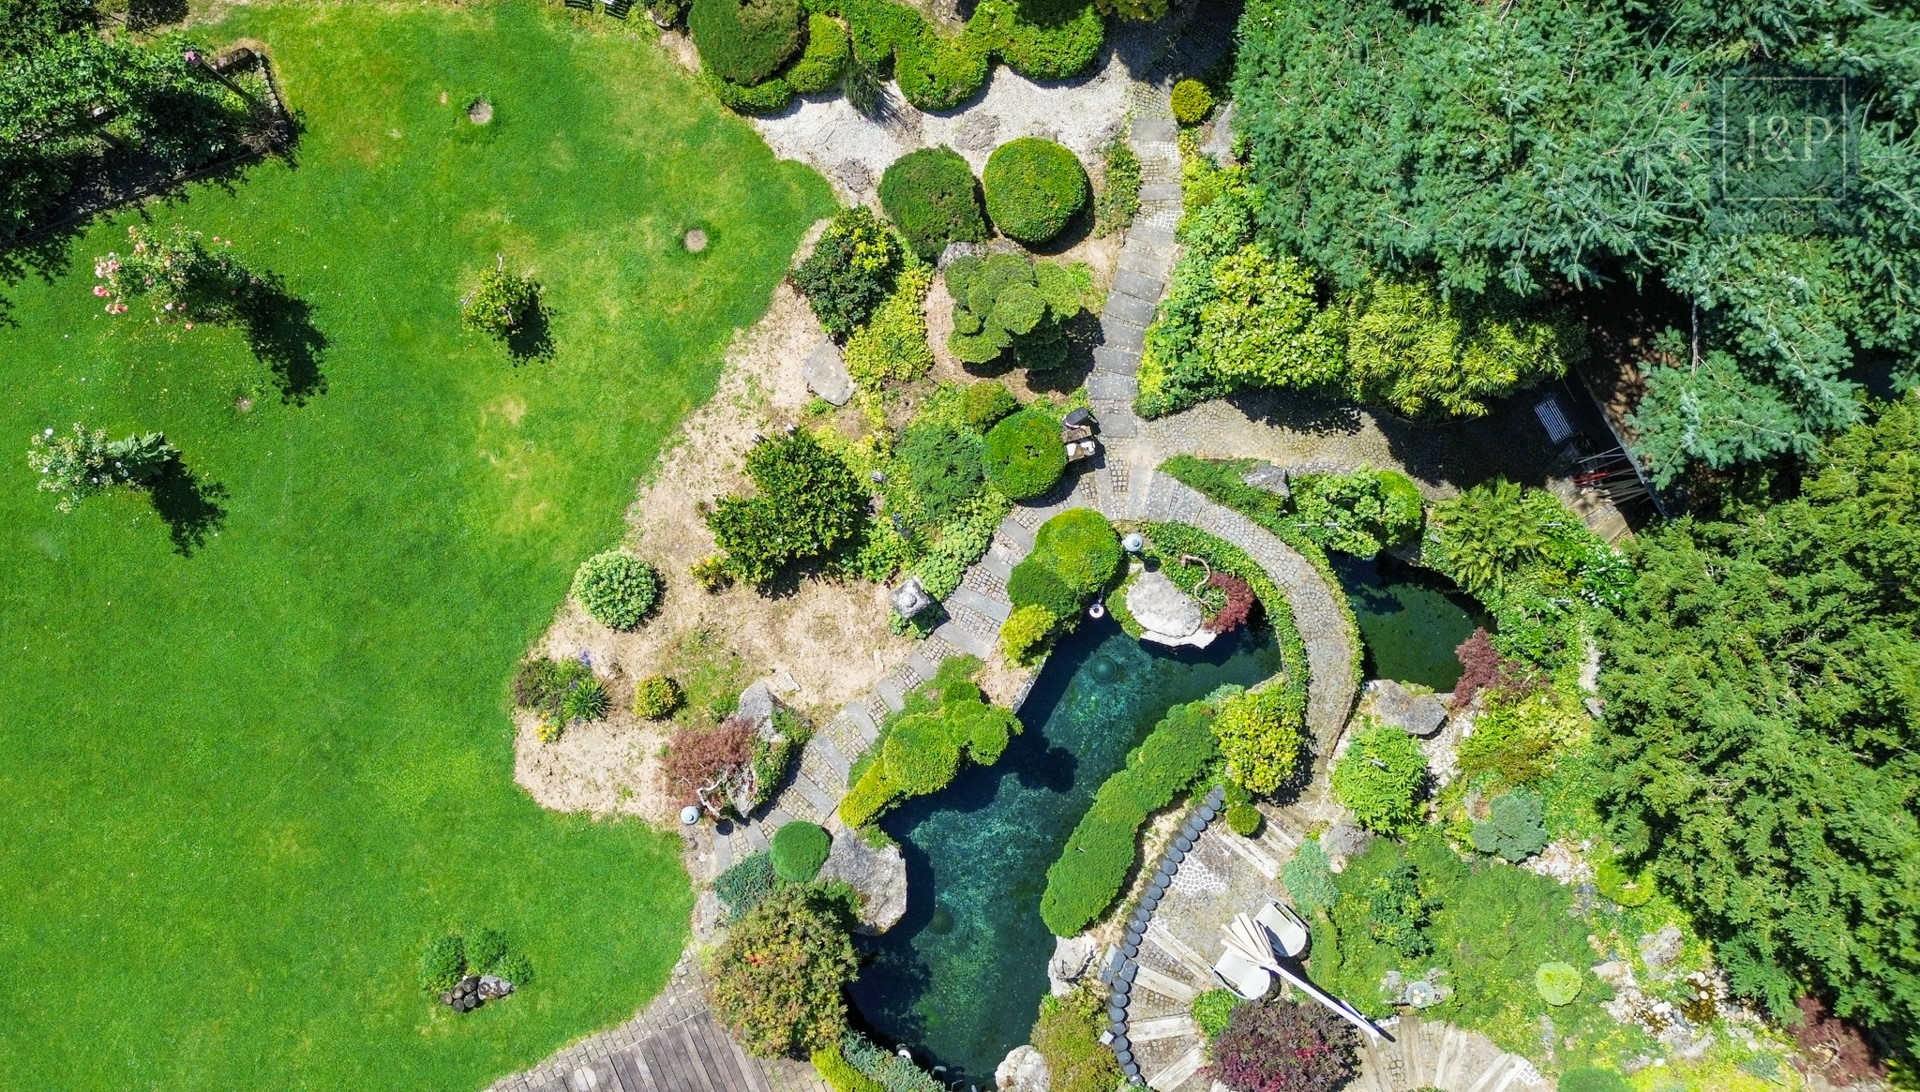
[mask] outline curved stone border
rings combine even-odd
[[[1129,1083],[1144,1084],[1139,1066],[1132,1054],[1128,1031],[1127,1007],[1138,965],[1137,956],[1160,900],[1169,888],[1187,854],[1218,814],[1224,803],[1224,789],[1217,784],[1185,822],[1155,869],[1154,877],[1129,921],[1118,951],[1119,964],[1103,971],[1103,979],[1109,984],[1108,1013],[1111,1038],[1109,1044]]]

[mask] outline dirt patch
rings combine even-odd
[[[558,810],[637,815],[658,822],[674,822],[674,803],[664,798],[658,780],[659,756],[671,726],[640,721],[629,712],[635,680],[658,673],[674,677],[689,691],[690,705],[678,718],[712,717],[748,681],[785,669],[800,687],[787,701],[819,720],[872,684],[886,666],[904,659],[913,644],[888,632],[886,589],[868,584],[807,580],[789,594],[770,599],[739,585],[718,593],[706,593],[689,575],[689,566],[716,549],[701,509],[719,495],[745,488],[741,462],[756,432],[771,434],[798,420],[811,397],[800,377],[801,362],[825,335],[803,299],[783,283],[762,321],[736,336],[714,398],[685,421],[628,513],[630,548],[657,566],[667,587],[660,608],[638,631],[620,634],[594,622],[569,600],[536,650],[554,658],[586,655],[616,700],[616,714],[600,724],[572,726],[557,744],[540,744],[530,715],[517,719],[516,779],[541,805]]]
[[[475,100],[468,105],[466,112],[468,120],[475,125],[488,125],[494,118],[494,108],[485,98]]]

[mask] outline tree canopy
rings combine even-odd
[[[1690,0],[1646,7],[1607,0],[1528,0],[1502,5],[1396,3],[1392,0],[1253,0],[1244,16],[1235,82],[1236,125],[1251,143],[1251,177],[1261,238],[1353,290],[1382,275],[1433,278],[1446,293],[1471,297],[1499,288],[1533,300],[1623,279],[1637,285],[1664,284],[1697,307],[1683,351],[1652,367],[1635,422],[1644,435],[1640,449],[1666,481],[1697,463],[1712,467],[1814,451],[1820,438],[1860,420],[1856,364],[1886,363],[1905,384],[1920,379],[1920,158],[1914,123],[1920,66],[1908,44],[1920,36],[1911,3],[1889,16],[1863,5],[1757,0],[1729,7]],[[1822,238],[1712,232],[1718,76],[1759,60],[1854,77],[1860,82],[1858,180],[1852,196],[1856,233]]]
[[[1736,988],[1784,1014],[1804,987],[1833,995],[1839,1014],[1894,1031],[1910,1051],[1920,1045],[1920,782],[1920,584],[1920,396],[1909,396],[1831,442],[1799,497],[1734,522],[1680,521],[1648,537],[1640,548],[1641,576],[1620,617],[1605,634],[1607,656],[1601,686],[1608,708],[1597,739],[1610,779],[1601,801],[1617,839],[1630,856],[1649,859],[1658,879],[1712,937]]]

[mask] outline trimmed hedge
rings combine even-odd
[[[970,656],[946,661],[928,688],[910,693],[904,710],[887,720],[876,746],[854,765],[854,785],[838,806],[841,818],[851,827],[867,825],[898,800],[913,796],[930,794],[944,788],[957,773],[963,757],[983,766],[997,761],[1021,726],[1012,711],[987,703],[969,676],[981,666]]]
[[[987,227],[977,194],[977,182],[965,159],[948,146],[916,149],[890,164],[882,176],[878,192],[882,207],[919,257],[928,262],[936,261],[951,242],[978,242],[986,238]]]
[[[888,1092],[882,1084],[855,1069],[847,1060],[839,1045],[814,1051],[811,1056],[812,1064],[835,1092]]]
[[[809,14],[807,43],[801,55],[784,77],[792,92],[804,95],[822,92],[834,86],[841,77],[851,52],[847,32],[830,16],[816,12]]]
[[[987,433],[985,444],[985,471],[988,482],[1011,500],[1023,500],[1044,494],[1058,482],[1067,465],[1065,448],[1060,438],[1060,424],[1051,415],[1036,409],[1025,409],[1006,417]]]
[[[1055,237],[1090,202],[1091,188],[1085,169],[1071,151],[1055,142],[1035,137],[1023,137],[1000,146],[991,155],[982,176],[988,213],[997,228],[1008,237],[1028,245],[1044,244]]]
[[[1016,610],[1033,606],[1045,610],[1058,620],[1075,617],[1080,609],[1081,599],[1053,569],[1029,556],[1013,568],[1007,584],[1009,598]]]
[[[1126,766],[1101,785],[1090,808],[1072,833],[1059,859],[1050,868],[1040,907],[1044,922],[1056,936],[1076,936],[1104,914],[1119,893],[1136,860],[1137,834],[1151,813],[1167,806],[1177,795],[1190,789],[1204,776],[1217,756],[1211,725],[1212,709],[1203,701],[1174,706],[1127,759]]]
[[[770,841],[769,853],[774,873],[782,880],[792,883],[804,883],[812,880],[826,860],[831,850],[831,837],[823,827],[807,821],[798,820],[787,823],[778,828]]]
[[[801,46],[801,7],[798,0],[694,0],[688,19],[689,30],[700,54],[704,71],[743,87],[766,82]]]
[[[1000,635],[1005,656],[1013,663],[1027,665],[1035,663],[1061,618],[1045,605],[1031,604],[1015,608],[1001,628]]]

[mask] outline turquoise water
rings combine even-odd
[[[909,911],[892,931],[865,944],[871,960],[850,990],[857,1009],[883,1042],[907,1045],[921,1064],[948,1066],[947,1079],[992,1087],[993,1070],[1009,1050],[1026,1041],[1047,986],[1045,965],[1055,945],[1037,910],[1046,874],[1098,788],[1171,705],[1201,698],[1223,683],[1250,685],[1279,671],[1280,656],[1269,631],[1224,636],[1202,652],[1151,653],[1107,621],[1086,624],[1054,651],[1021,712],[1025,729],[995,766],[968,768],[943,792],[911,801],[883,818],[881,826],[902,844],[909,880]]]
[[[1357,619],[1365,649],[1365,676],[1427,685],[1441,692],[1452,690],[1461,672],[1455,650],[1479,625],[1493,630],[1493,621],[1478,602],[1441,576],[1398,561],[1384,553],[1372,559],[1333,554],[1332,561]]]

